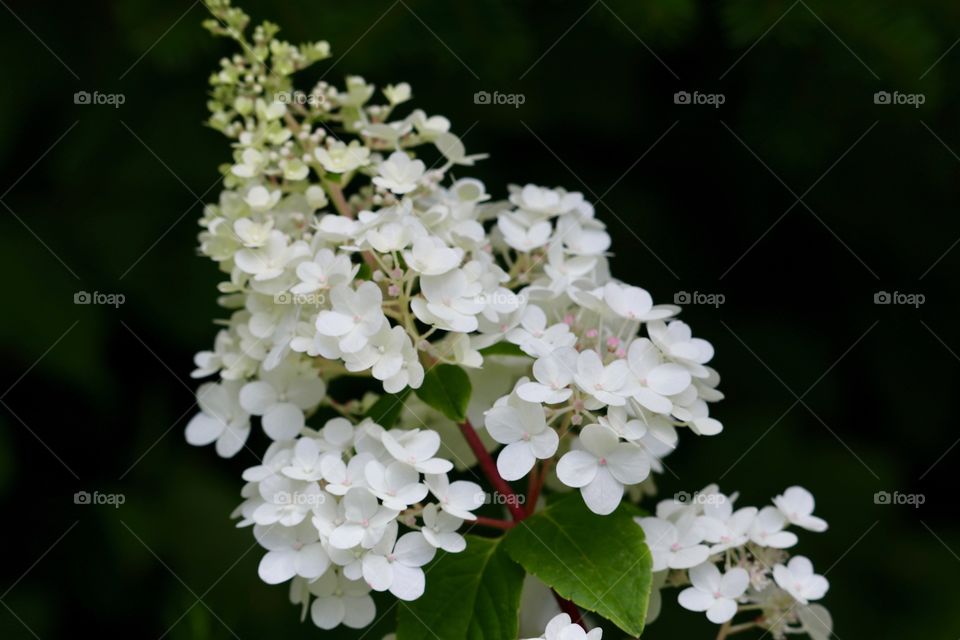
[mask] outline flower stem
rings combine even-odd
[[[477,516],[473,523],[478,525],[505,530],[508,530],[512,528],[516,525],[516,521],[505,520],[480,516]]]
[[[564,598],[554,591],[552,591],[555,599],[562,611],[570,616],[571,622],[579,625],[587,631],[586,625],[582,619],[582,615],[578,607],[571,601]]]
[[[459,424],[461,430],[467,442],[477,459],[484,474],[494,487],[502,496],[515,521],[521,521],[525,516],[527,512],[520,506],[519,501],[511,486],[501,477],[493,460],[469,420],[463,422]]]

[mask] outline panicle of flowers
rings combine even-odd
[[[495,463],[503,480],[520,480],[537,466],[557,490],[577,489],[595,514],[612,514],[628,491],[635,497],[652,492],[651,472],[661,472],[684,427],[699,437],[717,435],[724,427],[710,415],[709,404],[721,399],[711,343],[694,336],[674,305],[655,305],[648,291],[612,278],[608,256],[612,238],[581,193],[529,184],[510,187],[507,199],[494,202],[481,181],[449,175],[482,157],[468,154],[446,118],[416,110],[399,113],[413,92],[406,82],[383,88],[377,103],[375,86],[354,75],[340,88],[322,80],[305,92],[292,85],[293,74],[330,55],[326,41],[296,45],[275,38],[278,28],[267,22],[250,29],[248,16],[225,0],[208,0],[210,30],[241,45],[211,77],[210,125],[231,140],[233,158],[222,167],[224,190],[202,213],[199,248],[223,273],[219,302],[228,312],[210,350],[196,354],[194,378],[212,378],[197,390],[199,412],[186,427],[186,439],[229,458],[246,447],[253,424],[271,441],[259,464],[244,471],[243,503],[234,514],[265,550],[258,572],[267,584],[290,582],[290,599],[321,628],[366,626],[376,617],[371,591],[388,591],[401,600],[415,600],[425,589],[424,566],[439,548],[455,554],[466,547],[459,531],[487,497],[477,484],[447,476],[467,466],[456,432],[440,414],[409,395],[397,424],[388,429],[365,416],[376,397],[339,402],[327,394],[331,381],[346,375],[374,379],[385,396],[421,387],[430,368],[445,363],[467,369],[473,389],[467,413],[491,449],[502,444]],[[806,623],[821,585],[801,556],[781,565],[796,538],[783,525],[819,526],[792,489],[773,507],[733,512],[662,503],[655,518],[642,519],[657,571],[667,571],[670,584],[689,579],[695,588],[725,580],[723,590],[680,598],[705,610],[713,619],[746,602],[768,614],[783,610],[783,626],[767,625],[776,638]],[[545,637],[573,638],[568,619],[551,622]],[[740,577],[716,577],[716,564],[748,573],[749,586]],[[783,606],[790,597],[804,606],[795,612]]]
[[[737,494],[725,495],[714,484],[691,496],[686,493],[658,503],[655,516],[635,518],[642,528],[653,559],[654,586],[647,623],[657,618],[661,605],[661,588],[682,587],[677,600],[684,609],[704,613],[710,622],[728,626],[727,635],[750,629],[762,629],[778,640],[789,634],[803,633],[816,640],[828,640],[832,634],[832,620],[828,611],[816,602],[826,594],[829,584],[825,577],[817,574],[808,558],[787,552],[798,543],[798,536],[787,528],[792,526],[815,532],[825,532],[828,523],[813,514],[815,498],[805,489],[795,485],[774,498],[773,504],[759,508],[750,506],[735,508]],[[734,617],[741,614],[747,616],[743,622],[732,624]]]

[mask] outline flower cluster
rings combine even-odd
[[[529,184],[510,187],[506,200],[494,201],[478,179],[451,175],[453,168],[474,164],[446,118],[416,110],[401,113],[413,90],[405,83],[384,87],[378,103],[374,86],[354,75],[341,89],[321,80],[307,92],[295,90],[290,76],[330,54],[325,41],[296,46],[276,38],[277,28],[267,21],[248,34],[248,16],[225,0],[209,0],[211,32],[237,40],[243,52],[224,59],[211,80],[210,125],[231,140],[233,160],[222,167],[224,189],[201,217],[200,252],[219,265],[221,304],[228,312],[210,350],[196,354],[194,377],[207,380],[197,391],[199,410],[186,427],[186,441],[230,458],[246,447],[261,463],[244,471],[243,501],[234,514],[265,550],[258,573],[269,585],[290,582],[290,599],[321,628],[365,627],[376,617],[371,591],[387,591],[405,601],[425,593],[424,567],[439,549],[456,554],[467,546],[459,531],[488,497],[479,485],[447,475],[473,466],[477,447],[500,448],[495,464],[499,489],[528,475],[555,490],[577,489],[595,514],[612,514],[628,491],[634,498],[653,491],[651,478],[688,428],[695,436],[716,436],[724,427],[709,413],[709,403],[721,400],[710,342],[694,336],[674,305],[655,305],[648,291],[612,278],[608,257],[611,238],[581,193]],[[714,510],[662,502],[656,517],[640,521],[665,581],[692,580],[680,603],[722,622],[744,601],[774,613],[785,594],[800,601],[814,599],[821,584],[800,556],[772,570],[775,588],[760,568],[796,541],[783,524],[818,527],[801,495],[790,489],[773,508],[732,511],[732,498]],[[467,452],[452,421],[422,394],[432,370],[441,365],[466,371],[472,391],[461,428],[476,437]],[[560,615],[548,625],[545,638],[600,638]],[[364,398],[343,399],[331,390],[346,379],[366,385]],[[816,609],[784,610],[782,627],[767,626],[776,635]],[[270,443],[261,459],[248,443],[255,424]],[[385,402],[403,410],[388,421],[370,409]],[[535,496],[527,510],[515,509],[515,519],[537,509]],[[720,577],[716,560],[728,565]]]
[[[246,499],[233,515],[241,517],[240,526],[253,525],[254,537],[267,551],[259,564],[259,575],[268,585],[291,581],[291,599],[309,609],[315,625],[328,630],[341,624],[358,629],[371,623],[376,611],[369,590],[388,591],[401,600],[416,600],[424,591],[423,565],[432,559],[437,548],[457,553],[465,548],[464,538],[456,532],[465,521],[476,518],[471,512],[483,504],[486,496],[478,485],[465,481],[450,482],[446,473],[453,468],[449,462],[435,456],[440,446],[440,435],[431,430],[386,430],[369,420],[356,425],[341,417],[329,420],[318,432],[306,428],[297,438],[275,441],[268,449],[261,464],[245,470],[243,495]],[[399,535],[400,519],[405,526],[415,530]],[[436,501],[423,505],[429,493]]]
[[[814,515],[814,498],[807,490],[795,485],[774,498],[772,506],[733,508],[738,495],[724,495],[715,484],[690,497],[660,501],[655,516],[636,519],[644,531],[653,559],[654,583],[658,588],[688,586],[679,592],[678,603],[689,611],[702,612],[715,624],[729,623],[738,613],[755,612],[754,620],[733,627],[738,631],[753,628],[763,629],[774,638],[781,639],[792,633],[805,633],[815,640],[829,640],[832,632],[832,620],[826,609],[812,602],[823,598],[829,587],[827,579],[815,573],[811,561],[803,556],[789,557],[787,550],[797,543],[798,535],[786,529],[791,525],[814,532],[826,531],[828,523]],[[655,618],[660,609],[660,593],[655,590],[647,622]]]

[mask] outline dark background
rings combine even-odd
[[[956,513],[955,387],[960,366],[956,303],[960,129],[957,125],[960,5],[953,1],[693,0],[566,2],[486,1],[251,1],[242,4],[256,19],[272,18],[291,41],[328,38],[335,56],[316,68],[332,81],[354,72],[375,83],[412,82],[416,107],[449,116],[471,152],[489,152],[492,158],[461,174],[479,176],[496,195],[510,182],[533,182],[584,191],[612,232],[615,275],[645,287],[664,303],[681,291],[724,295],[724,305],[688,305],[682,316],[715,345],[726,400],[714,408],[727,430],[709,441],[686,435],[661,483],[664,496],[715,481],[758,506],[793,483],[810,488],[831,528],[826,534],[802,534],[799,547],[832,582],[824,604],[835,614],[837,638],[956,638],[960,535]],[[225,138],[204,127],[206,78],[231,47],[202,31],[203,5],[178,2],[55,3],[2,1],[0,45],[4,82],[0,102],[0,257],[4,284],[0,347],[0,496],[4,518],[0,637],[45,639],[109,629],[111,637],[217,638],[315,637],[321,634],[286,602],[285,588],[261,584],[250,530],[235,530],[227,516],[239,501],[240,471],[252,463],[248,453],[228,462],[183,442],[182,430],[192,413],[191,355],[213,343],[217,272],[195,253],[201,202],[216,199],[218,165],[230,158]],[[682,611],[670,594],[662,618],[644,637],[712,638],[716,629],[699,615]],[[475,105],[472,94],[481,90],[524,94],[523,106]],[[124,94],[123,106],[75,105],[72,96],[79,90]],[[77,291],[124,294],[122,307],[73,305]],[[73,504],[78,490],[124,494],[122,507]],[[675,91],[724,94],[720,107],[673,104]],[[924,294],[922,307],[873,304],[877,291]],[[924,105],[875,105],[873,95],[878,91],[924,94]],[[923,506],[874,504],[877,491],[923,494]]]

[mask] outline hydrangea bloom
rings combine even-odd
[[[213,378],[198,389],[199,412],[185,428],[190,445],[212,445],[223,458],[268,443],[262,458],[243,473],[242,502],[234,514],[264,550],[258,575],[270,585],[290,581],[290,599],[321,629],[366,627],[377,617],[371,590],[409,601],[421,597],[429,579],[424,568],[438,552],[460,553],[468,546],[461,529],[485,521],[474,513],[489,500],[481,486],[458,475],[478,462],[498,490],[513,495],[509,482],[532,476],[531,505],[508,504],[515,521],[532,513],[548,475],[554,490],[578,490],[587,509],[604,516],[616,511],[624,497],[652,491],[651,473],[663,471],[662,459],[675,449],[685,428],[695,436],[716,436],[724,426],[710,414],[710,405],[722,398],[710,342],[694,336],[674,305],[656,305],[648,290],[614,279],[608,259],[611,237],[582,193],[536,185],[510,186],[505,199],[494,201],[481,181],[459,175],[481,157],[468,155],[447,118],[403,109],[413,90],[406,82],[386,87],[378,104],[374,86],[353,75],[342,89],[321,80],[305,94],[294,90],[292,75],[330,54],[325,41],[297,46],[275,39],[276,27],[266,22],[247,35],[248,17],[225,0],[209,0],[211,32],[238,40],[244,52],[225,59],[211,79],[210,125],[229,139],[233,152],[218,200],[204,209],[198,245],[223,273],[220,302],[227,311],[212,350],[196,354],[194,378]],[[826,583],[801,556],[785,562],[784,550],[798,541],[787,525],[823,531],[810,494],[794,486],[763,510],[727,506],[703,508],[666,501],[653,517],[638,519],[652,554],[656,585],[693,584],[681,593],[680,604],[721,623],[731,619],[744,601],[784,615],[773,635],[812,629],[813,601],[826,592]],[[433,368],[443,365],[457,367],[473,388],[461,427],[471,447],[465,453],[456,425],[421,392]],[[543,637],[549,640],[598,640],[600,636],[562,614],[550,620]],[[330,391],[346,379],[365,385],[363,399],[345,399]],[[488,453],[501,444],[495,465]],[[795,613],[782,602],[805,606]]]

